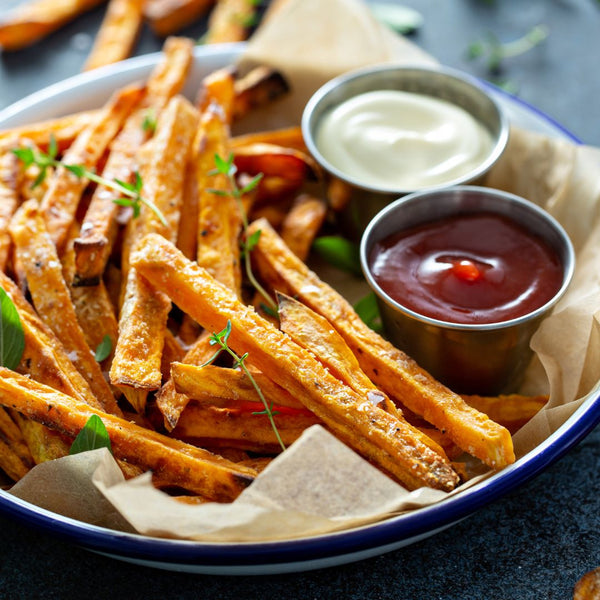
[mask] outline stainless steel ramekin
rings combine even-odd
[[[457,186],[448,189],[413,193],[397,200],[381,211],[368,225],[361,240],[360,253],[361,265],[367,281],[377,296],[386,336],[433,375],[453,390],[460,393],[493,394],[515,392],[531,359],[530,338],[565,292],[572,278],[575,262],[573,247],[567,234],[558,222],[545,211],[532,203],[515,195],[489,188],[473,186]],[[458,324],[423,316],[397,302],[381,289],[370,272],[368,258],[375,244],[393,233],[448,216],[477,212],[491,212],[505,216],[546,241],[557,253],[563,265],[562,285],[553,298],[533,312],[507,321],[487,324]]]

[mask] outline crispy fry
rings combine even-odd
[[[35,463],[36,464],[63,457],[68,455],[71,444],[71,440],[66,439],[62,434],[47,427],[41,423],[32,420],[15,411],[11,412],[21,432]]]
[[[10,12],[0,21],[0,46],[5,50],[14,51],[28,46],[45,37],[73,19],[80,14],[100,5],[105,0],[63,0],[59,3],[55,0],[36,0],[17,8]]]
[[[37,311],[41,317],[61,341],[76,367],[88,383],[104,410],[118,414],[119,410],[111,390],[104,378],[101,369],[88,347],[74,310],[68,289],[63,279],[61,266],[53,243],[46,229],[36,201],[28,201],[19,208],[10,225],[10,232],[14,242],[17,256],[26,274],[28,285]]]
[[[235,97],[235,82],[234,71],[230,66],[217,70],[209,74],[202,81],[197,96],[196,103],[201,111],[207,110],[212,103],[216,104],[222,109],[225,116],[225,121],[229,126],[232,122]]]
[[[137,40],[142,23],[142,11],[145,0],[110,0],[107,7],[105,16],[97,34],[90,54],[87,59],[83,71],[91,70],[99,67],[117,62],[129,57]]]
[[[171,374],[176,390],[191,399],[213,403],[217,407],[240,408],[243,404],[260,402],[260,398],[253,385],[243,371],[237,369],[225,368],[212,365],[200,366],[176,362],[171,365]],[[280,407],[288,407],[297,410],[306,410],[300,402],[282,387],[258,371],[251,373],[268,403]]]
[[[11,240],[8,228],[11,219],[19,203],[19,196],[18,192],[19,184],[19,166],[17,157],[7,149],[0,149],[0,270],[5,271],[10,256],[11,246]]]
[[[281,237],[294,254],[304,261],[308,258],[311,246],[325,219],[327,211],[325,204],[322,200],[308,195],[302,195],[297,198],[292,207],[282,222],[281,231]]]
[[[171,363],[181,361],[185,355],[185,350],[171,331],[167,328],[165,332],[164,343],[161,361],[161,371],[163,380],[167,380],[170,376]]]
[[[55,139],[59,154],[65,151],[73,142],[76,137],[96,119],[101,109],[75,113],[65,116],[0,131],[0,144],[15,139],[27,139],[42,150],[47,151],[51,135]]]
[[[216,0],[146,0],[144,6],[144,16],[156,35],[163,37],[176,33],[188,25],[205,15],[213,5]]]
[[[18,426],[12,419],[4,408],[0,408],[0,468],[10,477],[15,481],[17,481],[24,476],[35,463],[21,432]]]
[[[167,319],[170,303],[165,295],[155,290],[134,270],[130,269],[127,276],[124,300],[119,321],[119,336],[110,372],[111,383],[121,388],[135,410],[140,412],[144,409],[148,392],[159,388],[162,380],[161,361]],[[156,134],[152,142],[152,159],[143,171],[144,184],[142,193],[163,215],[165,223],[161,222],[154,212],[144,207],[139,218],[130,222],[128,233],[128,247],[133,247],[142,236],[150,232],[156,232],[174,241],[177,234],[180,208],[183,192],[183,170],[179,167],[187,162],[193,134],[197,125],[197,112],[191,104],[181,96],[172,99],[158,121]]]
[[[156,396],[156,403],[159,410],[163,416],[165,428],[170,431],[175,427],[182,412],[189,401],[189,397],[176,391],[173,379],[169,378],[163,386]],[[215,347],[210,344],[210,334],[204,332],[198,339],[185,355],[182,360],[185,364],[199,365],[203,364],[211,358],[215,351]]]
[[[288,128],[265,131],[256,132],[235,136],[231,140],[231,146],[234,150],[239,147],[247,146],[257,144],[270,144],[301,151],[306,153],[307,149],[300,126],[294,126]]]
[[[72,437],[77,435],[92,414],[99,415],[107,429],[115,456],[154,472],[161,480],[216,501],[232,501],[253,479],[256,471],[235,464],[201,449],[167,437],[134,424],[128,421],[92,408],[70,397],[7,369],[0,367],[0,404],[10,407],[27,416]]]
[[[428,448],[396,438],[395,432],[398,420],[383,411],[376,412],[372,403],[335,378],[309,353],[263,319],[251,308],[240,303],[233,294],[215,280],[203,269],[185,258],[171,243],[157,235],[150,235],[145,238],[132,258],[132,265],[158,289],[169,294],[174,302],[209,331],[220,332],[230,320],[232,327],[229,344],[236,352],[243,354],[248,352],[253,365],[278,382],[297,398],[345,442],[411,489],[424,485],[449,490],[458,482],[455,474],[445,460]]]
[[[340,212],[345,209],[348,205],[352,197],[352,189],[350,185],[338,178],[334,177],[330,177],[328,182],[327,191],[327,196],[329,204],[333,211]]]
[[[262,106],[267,105],[288,92],[290,88],[286,81],[280,73],[269,67],[265,66],[259,66],[254,68],[242,77],[236,80],[234,86],[235,94],[235,98],[233,110],[233,116],[234,120],[238,120],[245,116],[253,110]]]
[[[103,172],[104,177],[131,183],[137,168],[136,157],[137,152],[150,135],[149,129],[144,127],[145,120],[150,117],[156,117],[167,104],[182,88],[190,67],[193,48],[192,41],[181,38],[168,38],[164,44],[163,57],[151,74],[146,87],[146,94],[139,108],[130,115],[124,125],[122,130],[111,145],[109,158]],[[76,278],[79,285],[95,285],[100,280],[113,247],[117,231],[117,216],[120,208],[113,202],[120,197],[120,193],[99,185],[95,192],[82,225],[80,236],[75,242],[76,264]]]
[[[257,5],[251,0],[218,0],[209,17],[208,30],[204,39],[206,44],[225,43],[243,41],[247,39],[251,29],[255,25]]]
[[[61,343],[53,332],[38,316],[13,281],[3,273],[0,273],[0,285],[10,297],[19,314],[25,337],[25,349],[17,370],[23,374],[29,375],[35,380],[50,386],[66,394],[74,397],[97,408],[101,407],[99,402],[94,395],[88,383],[74,366]]]
[[[230,195],[221,196],[211,191],[218,190],[225,192],[229,189],[229,183],[224,174],[210,174],[215,167],[215,154],[225,159],[229,156],[229,131],[221,109],[212,103],[202,116],[200,129],[195,144],[199,151],[195,158],[196,168],[196,177],[199,193],[198,237],[197,244],[197,262],[211,273],[215,278],[241,296],[241,268],[239,246],[239,238],[242,227],[242,216],[235,199]]]
[[[182,413],[176,428],[172,431],[172,435],[178,438],[188,440],[199,439],[220,439],[237,442],[236,447],[243,447],[248,443],[248,448],[253,450],[264,447],[270,451],[277,448],[278,442],[268,418],[263,414],[258,414],[265,408],[259,403],[249,410],[244,410],[218,407],[199,403],[190,403]],[[274,417],[275,424],[285,446],[290,445],[309,427],[320,422],[313,414],[299,411],[295,414],[278,412]]]
[[[324,317],[337,329],[356,356],[361,367],[370,379],[393,399],[399,401],[441,430],[446,432],[455,443],[464,450],[482,460],[492,468],[499,469],[513,462],[515,458],[510,433],[485,415],[467,405],[462,399],[433,378],[406,355],[367,327],[345,299],[308,269],[287,247],[265,220],[250,224],[249,232],[261,231],[259,242],[253,251],[253,257],[264,280],[272,287],[298,299]]]
[[[511,433],[515,432],[533,417],[548,402],[548,395],[526,396],[515,394],[509,395],[502,395],[495,397],[486,397],[474,395],[466,395],[462,396],[467,403],[474,408],[487,415],[494,421],[506,427]]]
[[[143,88],[138,85],[132,85],[116,93],[94,122],[78,136],[63,158],[65,164],[74,165],[82,165],[89,169],[94,169],[108,146],[119,130],[126,117],[142,96]],[[69,229],[74,220],[81,196],[88,182],[85,178],[79,178],[62,166],[56,170],[41,204],[42,211],[49,233],[60,254],[64,248]]]

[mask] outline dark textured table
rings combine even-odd
[[[600,565],[599,488],[600,429],[596,429],[590,436],[534,480],[442,533],[406,548],[358,563],[301,574],[232,578],[178,574],[131,565],[83,551],[0,516],[0,599],[33,598],[259,598],[265,599],[312,598],[480,599],[571,599],[573,585],[585,571]],[[418,9],[424,15],[424,24],[412,39],[447,65],[462,68],[484,78],[488,76],[485,62],[466,59],[467,45],[491,32],[504,41],[518,38],[536,24],[548,25],[550,33],[545,42],[522,56],[505,60],[500,76],[518,89],[518,95],[556,120],[586,143],[600,146],[600,76],[597,68],[600,25],[600,3],[596,0],[497,0],[408,0],[403,3]],[[103,12],[96,9],[30,50],[0,57],[0,109],[34,91],[78,72],[85,59],[91,35],[97,29]],[[137,50],[139,54],[159,49],[161,43],[145,30]],[[200,35],[204,26],[189,29],[189,35]],[[4,0],[2,7],[19,2]]]

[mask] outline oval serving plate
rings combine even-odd
[[[454,524],[539,474],[581,441],[600,421],[600,384],[585,399],[577,410],[558,430],[535,449],[507,468],[486,480],[440,503],[360,528],[295,540],[259,543],[211,543],[155,538],[114,531],[73,520],[37,507],[0,490],[0,511],[29,525],[93,551],[130,562],[164,569],[209,574],[267,574],[303,571],[352,562],[385,553],[416,542]],[[73,77],[31,95],[0,112],[0,130],[100,106],[119,87],[147,77],[161,54],[154,53]],[[500,101],[512,124],[542,133],[579,142],[574,136],[538,110],[488,84],[483,84]],[[195,60],[184,93],[192,98],[201,78],[210,71],[232,63],[244,48],[243,43],[196,47]]]

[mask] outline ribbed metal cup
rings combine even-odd
[[[567,234],[557,221],[545,211],[527,200],[505,192],[477,186],[457,186],[449,189],[413,193],[397,200],[381,211],[368,225],[361,240],[360,253],[361,265],[367,281],[377,296],[383,324],[387,337],[433,375],[453,390],[461,393],[494,394],[512,392],[516,390],[531,359],[530,339],[542,321],[564,294],[572,278],[575,262],[573,247]],[[446,217],[476,212],[489,212],[505,216],[546,241],[557,253],[563,265],[563,283],[553,298],[533,312],[508,321],[486,324],[457,324],[421,315],[391,298],[376,282],[369,268],[368,258],[375,244],[390,235],[409,228]]]

